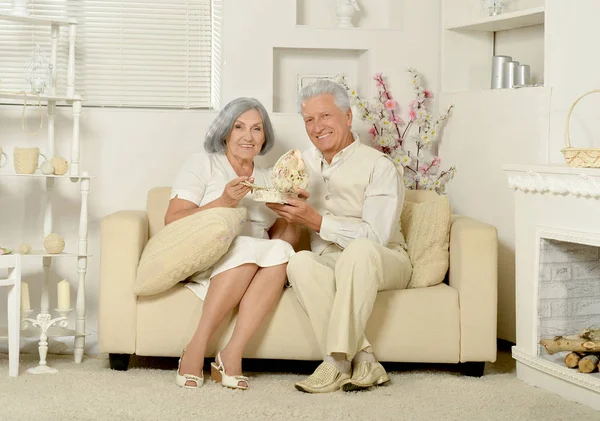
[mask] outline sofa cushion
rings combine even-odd
[[[211,267],[226,253],[235,237],[239,233],[246,218],[246,208],[224,208],[220,207],[201,211],[173,222],[163,228],[150,238],[142,253],[139,264],[134,289],[136,295],[153,295],[164,291],[197,272],[203,271]]]
[[[430,288],[381,291],[377,294],[372,313],[366,328],[366,334],[380,361],[455,363],[460,360],[460,312],[458,291],[444,283]],[[204,304],[183,282],[160,295],[138,298],[136,325],[136,355],[179,356],[197,328]],[[310,320],[298,301],[292,288],[285,288],[281,297],[245,347],[243,358],[305,360],[321,361],[323,356],[313,332]],[[239,313],[236,309],[226,315],[206,346],[205,357],[212,357],[228,343],[234,330]],[[444,346],[422,346],[433,338]]]
[[[413,270],[408,288],[418,288],[432,286],[442,283],[449,267],[449,239],[452,211],[447,196],[439,196],[431,200],[418,203],[405,201],[401,219],[402,229],[405,235],[410,259],[413,266]]]
[[[149,226],[149,237],[153,236],[165,226],[164,221],[164,217],[169,205],[171,191],[171,187],[155,187],[148,192],[147,199],[147,210]]]

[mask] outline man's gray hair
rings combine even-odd
[[[265,108],[256,98],[240,97],[228,103],[220,112],[210,125],[205,136],[204,148],[209,153],[224,153],[226,149],[226,140],[230,133],[236,120],[239,116],[247,111],[254,109],[260,113],[262,119],[265,141],[259,155],[265,155],[274,145],[274,132],[271,121]]]
[[[302,113],[302,104],[304,101],[317,96],[332,94],[336,106],[345,112],[351,108],[350,98],[347,92],[343,86],[333,81],[325,79],[320,79],[303,88],[299,93],[297,103],[299,112]]]

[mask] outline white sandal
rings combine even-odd
[[[225,387],[228,387],[234,389],[239,389],[246,390],[249,386],[248,377],[242,375],[236,376],[230,376],[226,374],[224,363],[223,363],[219,352],[216,357],[214,362],[211,363],[211,377],[215,382],[220,383]],[[240,386],[239,382],[245,382],[247,386]]]
[[[192,374],[186,374],[180,375],[180,367],[181,361],[186,350],[184,349],[179,359],[178,368],[176,374],[176,384],[181,387],[191,389],[196,389],[202,387],[204,382],[204,377],[202,372],[200,376],[190,375]],[[187,381],[191,381],[195,383],[195,385],[186,385]]]

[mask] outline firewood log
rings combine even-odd
[[[574,352],[570,352],[570,353],[566,355],[564,361],[565,361],[565,365],[569,368],[577,368],[580,360],[584,355],[584,354]]]
[[[584,352],[600,352],[600,341],[591,341],[587,339],[578,339],[574,337],[565,337],[559,336],[553,339],[544,339],[539,342],[546,350],[550,354],[552,354],[563,351]]]
[[[585,329],[578,335],[583,339],[585,339],[596,342],[600,341],[600,330]]]
[[[578,364],[579,370],[580,372],[585,373],[590,373],[594,371],[598,366],[598,364],[600,360],[596,355],[591,354],[585,356],[581,358]]]

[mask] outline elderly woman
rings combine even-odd
[[[228,344],[219,352],[211,366],[211,377],[226,387],[245,389],[249,386],[247,377],[242,376],[242,357],[244,348],[267,314],[281,296],[286,278],[286,267],[290,256],[294,254],[293,244],[297,242],[296,230],[262,203],[254,201],[251,189],[241,182],[247,181],[266,186],[271,185],[269,172],[255,164],[254,158],[269,151],[273,147],[274,135],[268,114],[260,102],[252,98],[238,98],[228,103],[212,123],[207,132],[203,152],[190,156],[172,186],[171,199],[165,217],[166,224],[206,209],[217,207],[246,207],[248,220],[226,254],[209,270],[192,276],[187,286],[205,302],[197,329],[181,356],[176,377],[177,385],[189,388],[200,388],[203,383],[203,365],[207,344],[226,314],[239,304],[239,311],[234,331]]]

